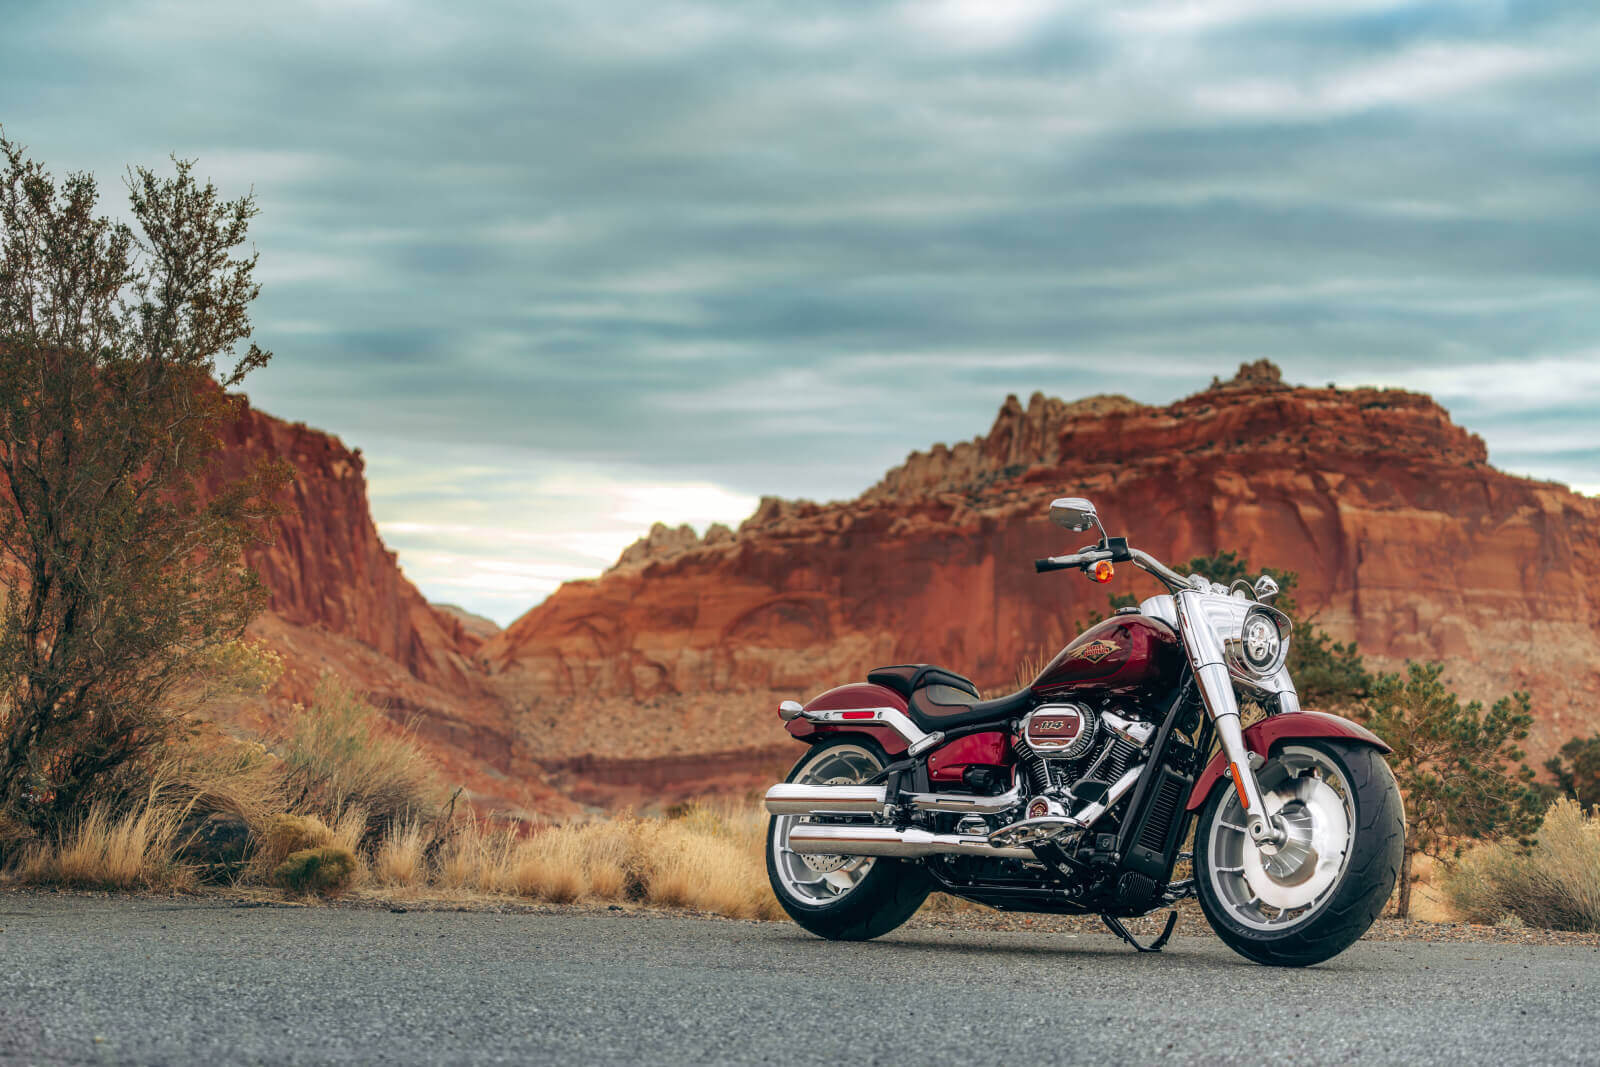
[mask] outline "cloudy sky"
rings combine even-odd
[[[1497,465],[1600,491],[1600,21],[1592,3],[1416,3],[1261,0],[1047,3],[1030,0],[785,0],[767,3],[589,0],[482,3],[6,0],[0,23],[0,125],[55,171],[93,170],[116,198],[122,166],[189,156],[229,194],[256,189],[262,282],[255,338],[277,357],[248,387],[259,407],[333,431],[364,450],[379,526],[423,591],[507,622],[567,578],[597,573],[654,520],[737,523],[762,495],[851,497],[912,449],[982,433],[1006,394],[1122,392],[1146,401],[1170,401],[1251,359],[1272,357],[1294,381],[1424,388],[1487,440]]]

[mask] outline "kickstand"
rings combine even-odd
[[[1159,952],[1168,941],[1174,931],[1179,914],[1174,910],[1170,915],[1160,935],[1148,946],[1142,945],[1117,917],[1102,913],[1101,917],[1107,928],[1141,953],[1150,953]]]

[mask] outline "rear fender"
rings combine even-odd
[[[1302,711],[1269,716],[1242,731],[1246,749],[1266,758],[1277,744],[1298,739],[1337,738],[1369,745],[1384,753],[1393,751],[1384,741],[1365,727],[1337,715],[1313,711]],[[1228,777],[1228,764],[1225,754],[1219,750],[1210,761],[1195,784],[1187,806],[1188,811],[1197,811],[1203,806],[1218,783]]]
[[[784,725],[791,735],[811,745],[840,734],[857,734],[873,738],[889,757],[903,755],[907,749],[906,739],[889,726],[872,723],[816,723],[803,718],[795,718]],[[908,710],[907,702],[896,692],[886,687],[870,683],[851,683],[826,691],[805,704],[806,711],[861,709],[889,707],[905,714]]]

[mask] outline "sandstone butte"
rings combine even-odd
[[[1146,406],[1118,396],[1067,402],[1035,394],[1026,406],[1009,396],[986,436],[913,454],[856,500],[826,504],[766,499],[737,532],[657,528],[600,578],[568,583],[477,651],[512,722],[512,735],[571,796],[598,803],[688,795],[710,785],[749,788],[796,755],[773,713],[779,700],[805,697],[886,663],[929,660],[967,673],[991,696],[1016,687],[1018,663],[1050,656],[1110,592],[1158,593],[1155,580],[1128,566],[1105,588],[1071,573],[1034,575],[1031,560],[1081,546],[1045,519],[1049,500],[1060,495],[1090,496],[1111,529],[1169,562],[1235,548],[1253,563],[1298,571],[1300,611],[1386,669],[1410,659],[1441,659],[1462,697],[1490,701],[1515,688],[1532,691],[1538,723],[1527,749],[1540,760],[1568,737],[1600,728],[1600,503],[1557,484],[1510,476],[1489,466],[1485,444],[1428,397],[1399,390],[1290,388],[1265,361],[1170,406]],[[427,671],[443,671],[423,647],[400,649]]]
[[[825,504],[767,498],[738,531],[655,528],[601,577],[568,583],[504,631],[423,599],[383,544],[369,514],[361,455],[327,434],[249,410],[229,432],[224,466],[232,472],[261,457],[285,458],[295,469],[285,513],[250,559],[272,591],[271,607],[252,632],[283,655],[287,670],[272,694],[225,709],[224,721],[249,734],[279,730],[325,671],[344,678],[416,735],[481,810],[566,815],[585,805],[654,805],[709,791],[753,789],[795,757],[797,747],[782,731],[773,709],[892,662],[936,661],[973,676],[990,696],[1014,688],[1020,663],[1049,657],[1110,592],[1158,593],[1155,581],[1127,566],[1107,588],[1068,573],[1035,576],[1030,560],[1080,545],[1045,519],[1049,500],[1062,494],[1093,497],[1111,529],[1170,562],[1227,548],[1300,574],[1300,610],[1389,669],[1409,658],[1443,659],[1463,696],[1490,700],[1514,688],[1532,691],[1539,723],[1528,749],[1539,760],[1567,737],[1600,727],[1600,501],[1490,468],[1484,445],[1428,397],[1396,390],[1288,388],[1269,364],[1255,364],[1227,382],[1167,406],[1145,406],[1121,397],[1007,399],[987,436],[914,454],[854,501]]]

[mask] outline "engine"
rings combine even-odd
[[[1129,768],[1155,732],[1153,724],[1127,719],[1108,711],[1098,712],[1081,703],[1043,704],[1021,720],[1012,744],[1027,777],[1030,796],[1024,818],[1069,814],[1075,803],[1099,799]]]

